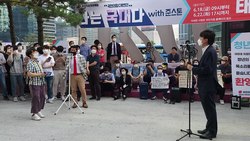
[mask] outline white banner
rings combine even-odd
[[[153,89],[168,89],[169,87],[169,80],[168,79],[170,78],[166,77],[151,77],[152,86],[150,87]]]
[[[192,72],[189,73],[190,72],[188,71],[179,71],[178,75],[179,73],[179,88],[192,88]],[[189,74],[191,75],[189,76],[188,74]]]
[[[233,95],[242,96],[240,97],[250,98],[250,53],[250,33],[239,33],[237,34],[232,34],[231,37],[231,41],[232,69],[232,75],[233,91]]]

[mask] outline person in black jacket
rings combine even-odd
[[[111,40],[112,38],[112,42],[108,44],[107,49],[107,61],[111,63],[112,68],[113,68],[115,63],[113,62],[117,60],[119,60],[120,62],[121,58],[121,49],[120,44],[116,42],[116,35],[112,35]]]
[[[121,72],[120,83],[120,89],[122,96],[122,97],[124,101],[127,97],[128,93],[132,92],[131,91],[132,80],[130,75],[128,74],[128,70],[125,68],[121,68]],[[117,96],[116,95],[115,100],[119,98],[119,96]]]
[[[207,121],[206,128],[203,130],[198,130],[198,133],[202,134],[201,138],[207,139],[216,138],[217,132],[217,118],[216,107],[214,98],[217,90],[218,85],[219,85],[217,81],[217,55],[216,51],[213,46],[213,44],[215,40],[215,34],[213,31],[209,30],[205,30],[200,33],[200,37],[198,41],[199,46],[203,47],[202,48],[202,57],[198,66],[194,67],[191,64],[186,67],[190,70],[192,70],[194,75],[198,75],[198,91],[201,101],[202,106],[206,116]]]

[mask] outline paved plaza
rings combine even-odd
[[[45,108],[43,112],[46,116],[46,118],[39,121],[32,121],[30,111],[30,98],[25,102],[18,102],[6,101],[0,100],[0,141],[174,141],[183,135],[180,131],[180,129],[188,129],[188,102],[176,103],[175,105],[165,104],[160,100],[142,100],[134,98],[129,98],[125,101],[120,100],[114,101],[110,98],[102,98],[101,101],[88,101],[89,109],[82,109],[86,112],[82,115],[78,109],[72,109],[68,110],[65,105],[56,116],[54,113],[60,105],[62,101],[58,100],[53,104],[46,104]],[[217,104],[217,109],[219,129],[217,138],[213,141],[250,141],[250,108],[242,108],[242,110],[233,110],[230,108],[230,104],[221,105]],[[192,105],[192,128],[195,133],[199,129],[203,129],[206,121],[200,102],[194,102]],[[197,137],[193,136],[191,138],[187,137],[182,140],[184,141],[194,141],[202,140]]]

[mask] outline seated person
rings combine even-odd
[[[131,81],[132,83],[131,77],[128,73],[128,70],[125,68],[121,68],[121,74],[122,74],[120,78],[120,89],[122,96],[122,97],[124,101],[127,97],[128,93],[132,92],[131,91]],[[120,95],[119,94],[115,96],[114,99],[115,100],[120,98]]]
[[[167,93],[168,89],[167,88],[165,89],[152,89],[152,96],[151,100],[155,100],[157,98],[156,93],[159,92],[163,92],[163,99],[165,102],[169,101],[167,98]],[[168,78],[168,75],[164,73],[163,72],[163,68],[160,64],[157,68],[157,73],[155,73],[153,77],[167,77]],[[168,80],[167,78],[168,84],[169,82],[169,78]]]
[[[113,74],[111,72],[110,74],[110,69],[107,67],[106,67],[102,70],[105,71],[101,74],[100,75],[101,92],[103,95],[103,93],[108,91],[112,93],[112,96],[114,96],[114,91],[115,85],[114,87],[115,83],[115,78]]]
[[[176,47],[172,47],[171,53],[168,55],[168,63],[175,63],[179,62],[179,57],[180,59],[179,54],[177,54],[177,48]]]
[[[221,70],[222,79],[224,84],[230,84],[232,83],[232,79],[231,68],[232,70],[230,63],[229,65],[229,60],[227,56],[223,56],[221,59],[221,65],[217,68],[220,70]],[[217,93],[220,95],[220,104],[224,105],[224,98],[225,92],[225,88],[220,88]]]
[[[186,70],[188,70],[186,66],[186,61],[183,59],[181,59],[180,62],[180,66],[176,67],[175,70],[175,75],[178,79],[178,75],[179,71]]]
[[[130,77],[131,75],[132,80],[132,84],[136,86],[137,89],[137,87],[142,81],[142,76],[141,69],[138,63],[135,63],[132,68],[131,71],[132,72],[129,72]]]
[[[146,67],[143,73],[143,81],[149,84],[151,83],[151,77],[153,77],[156,71],[156,68],[154,66],[154,61],[153,60],[149,60],[147,65],[146,66]]]
[[[113,69],[112,70],[113,75],[114,74],[116,82],[116,85],[118,83],[121,75],[120,70],[121,65],[119,60],[114,61],[115,64]]]

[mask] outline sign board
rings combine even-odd
[[[80,26],[83,28],[94,28],[107,27],[140,26],[157,26],[161,25],[182,24],[206,23],[211,22],[219,22],[240,21],[249,20],[250,14],[250,0],[207,0],[209,1],[201,0],[142,0],[112,0],[112,1],[89,3],[86,4],[86,10],[85,15],[83,15],[84,18]]]
[[[223,82],[221,70],[217,70],[217,75],[218,83],[222,86],[220,87],[224,88],[224,83]]]
[[[153,89],[168,89],[169,87],[169,78],[167,77],[151,77],[152,86],[150,87]]]
[[[231,59],[232,65],[232,75],[233,95],[240,96],[243,98],[250,98],[250,53],[250,33],[239,33],[237,34],[231,34],[231,49],[232,61]]]
[[[192,88],[192,72],[190,71],[179,71],[178,75],[179,73],[179,88]]]

